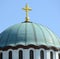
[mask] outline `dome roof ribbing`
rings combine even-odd
[[[39,46],[40,45],[44,45],[49,47],[53,46],[56,47],[60,47],[60,45],[59,38],[50,30],[46,27],[45,26],[34,23],[30,22],[22,22],[24,23],[20,23],[12,26],[7,29],[1,33],[0,38],[0,47],[10,46],[14,46],[21,45],[27,46],[32,44],[33,45]]]

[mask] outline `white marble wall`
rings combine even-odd
[[[35,49],[31,48],[29,49],[25,49],[19,48],[21,49],[15,50],[10,49],[6,51],[0,51],[1,52],[3,53],[3,59],[9,59],[8,53],[10,52],[8,51],[12,51],[12,56],[13,54],[12,59],[19,59],[19,55],[17,54],[19,54],[19,50],[22,50],[23,52],[23,59],[30,59],[29,52],[31,50],[35,51],[34,52],[34,59],[40,59],[40,51],[43,50],[44,52],[44,59],[51,59],[50,56],[50,52],[52,51],[53,52],[53,56],[54,58],[52,59],[60,59],[58,57],[58,53],[60,53],[59,51],[47,50],[41,49],[43,48],[39,49]]]

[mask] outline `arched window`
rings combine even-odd
[[[23,59],[23,51],[21,49],[19,52],[19,59]]]
[[[59,52],[58,57],[60,59],[60,54]]]
[[[50,52],[50,59],[53,59],[53,52]]]
[[[30,50],[30,59],[34,59],[34,54],[33,50]]]
[[[12,51],[9,51],[9,59],[12,59]]]
[[[44,59],[44,51],[42,49],[40,52],[40,59]]]
[[[0,59],[2,59],[2,53],[0,53]]]

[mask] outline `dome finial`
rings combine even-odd
[[[25,22],[29,22],[28,12],[32,10],[33,9],[29,8],[28,4],[26,4],[25,8],[22,9],[26,11],[26,18]]]

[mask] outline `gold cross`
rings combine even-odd
[[[28,12],[32,10],[33,9],[29,8],[28,4],[26,4],[25,8],[22,9],[26,11],[26,20],[24,21],[28,22],[29,21]]]

